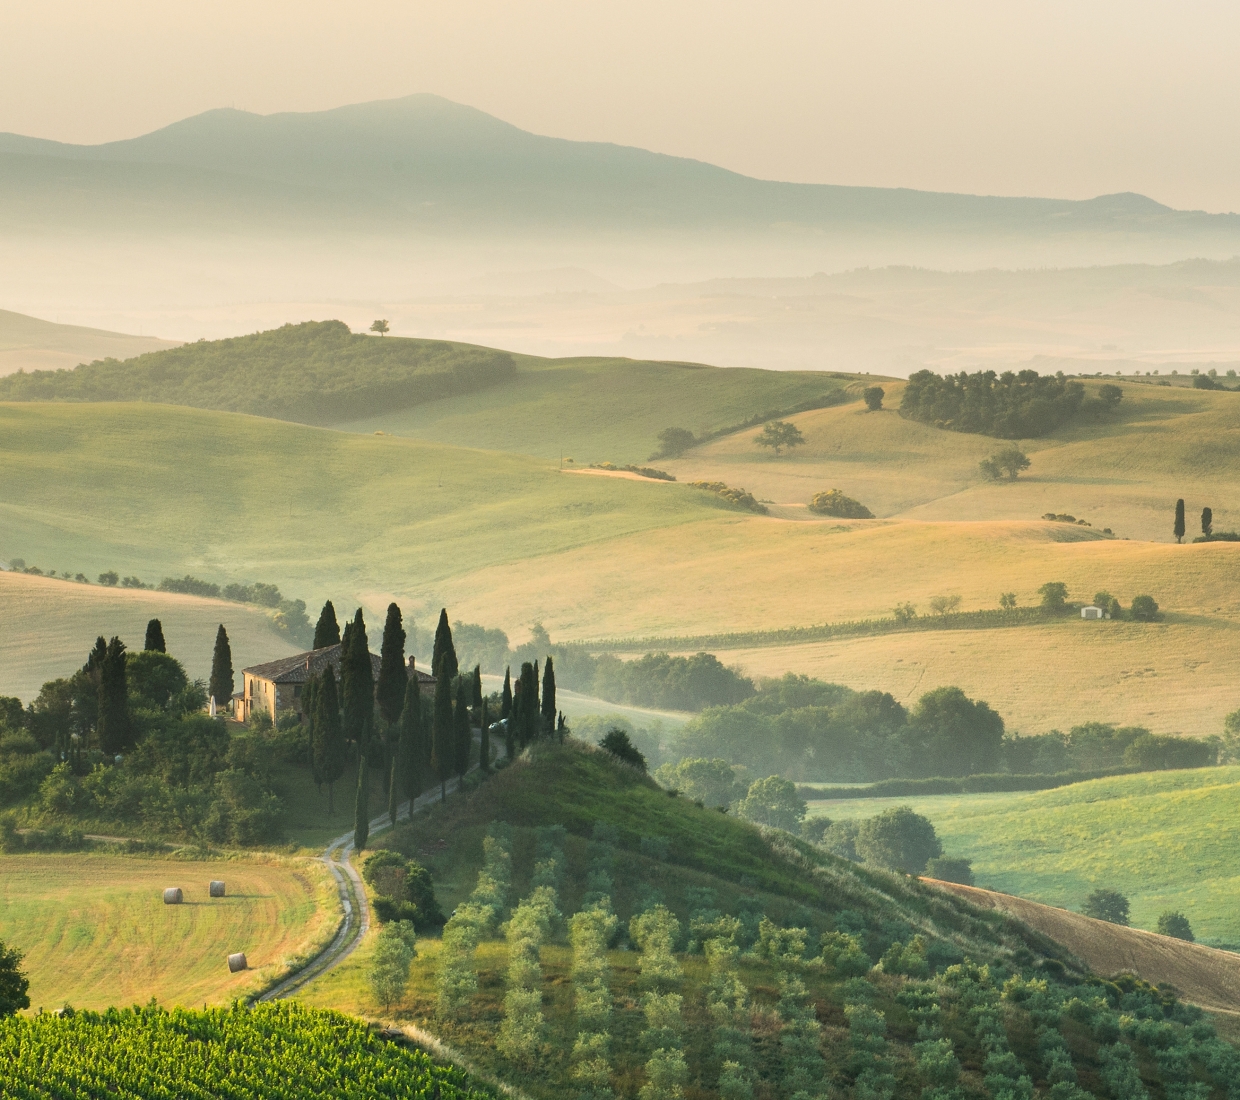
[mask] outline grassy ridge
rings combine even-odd
[[[0,939],[24,953],[32,1006],[102,1008],[115,1004],[144,1003],[153,996],[166,1005],[228,1004],[265,986],[287,968],[290,960],[316,950],[334,934],[339,915],[334,885],[324,869],[313,860],[188,862],[92,854],[42,854],[0,855]],[[251,970],[231,975],[225,963],[226,954],[244,950]],[[181,885],[187,902],[180,906],[164,906],[162,889]],[[228,897],[208,900],[207,887],[211,879],[225,880]]]
[[[1096,887],[1116,888],[1131,899],[1133,925],[1153,930],[1158,914],[1169,908],[1184,911],[1201,942],[1240,945],[1240,917],[1234,903],[1240,876],[1240,766],[1114,777],[1037,793],[964,795],[814,803],[811,810],[835,818],[867,817],[893,804],[907,804],[931,819],[948,853],[973,859],[978,884],[1052,905],[1079,910],[1086,895]]]

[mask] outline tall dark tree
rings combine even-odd
[[[481,677],[480,665],[476,665],[473,671],[472,682],[472,706],[476,709],[481,707],[483,700],[482,682]]]
[[[329,799],[328,815],[334,813],[334,784],[344,773],[347,756],[347,747],[342,728],[337,687],[334,671],[330,665],[319,678],[314,694],[314,712],[312,748],[316,780],[327,784]]]
[[[88,657],[87,661],[83,667],[83,671],[97,687],[100,669],[107,652],[107,642],[103,636],[99,636]]]
[[[406,633],[403,627],[401,609],[393,602],[388,606],[381,649],[381,661],[376,690],[376,698],[380,712],[390,727],[394,727],[399,720],[407,691],[409,677],[405,662],[405,649]]]
[[[359,755],[366,756],[370,750],[370,735],[374,711],[374,679],[362,609],[358,608],[353,620],[346,628],[346,644],[342,644],[341,663],[341,692],[344,731],[346,738],[358,744]]]
[[[516,719],[516,734],[519,745],[523,749],[538,737],[541,720],[538,697],[538,685],[536,665],[526,662],[522,666],[518,688],[514,698],[514,715]]]
[[[133,740],[133,731],[128,705],[128,692],[126,670],[127,656],[124,643],[114,636],[108,643],[104,657],[99,667],[98,698],[99,713],[97,730],[100,749],[107,755],[120,753],[129,748]]]
[[[452,699],[451,682],[447,676],[439,675],[436,681],[432,728],[431,763],[432,771],[441,783],[441,802],[446,798],[446,778],[450,775],[454,764]]]
[[[483,773],[489,773],[491,769],[491,757],[489,727],[489,720],[487,702],[484,698],[480,706],[480,767]]]
[[[546,659],[543,676],[541,710],[543,735],[549,736],[554,732],[557,713],[556,698],[556,684],[552,657],[549,653]]]
[[[436,630],[432,658],[432,674],[437,677],[445,676],[450,680],[456,677],[459,671],[457,655],[454,646],[446,609],[442,609]]]
[[[1212,534],[1212,510],[1209,506],[1202,509],[1201,518],[1201,527],[1203,536],[1210,538]]]
[[[209,696],[215,699],[217,707],[222,708],[228,706],[233,695],[235,682],[230,644],[224,624],[219,624],[215,642],[208,690]]]
[[[369,769],[367,759],[364,755],[359,757],[358,781],[355,805],[355,814],[354,849],[359,852],[364,850],[368,841],[369,825]]]
[[[472,677],[462,675],[458,680],[458,685],[454,718],[454,767],[456,773],[462,780],[469,769],[472,753],[472,724],[469,711],[472,694]]]
[[[1186,530],[1185,517],[1185,504],[1183,499],[1179,499],[1176,503],[1175,510],[1174,533],[1177,543],[1181,542]]]
[[[413,802],[427,788],[426,771],[427,753],[422,717],[420,686],[417,677],[409,678],[406,696],[401,718],[401,732],[396,759],[401,793],[410,801],[411,811]]]
[[[321,793],[322,780],[317,770],[314,759],[315,719],[316,696],[319,689],[319,677],[311,675],[302,689],[300,700],[301,715],[306,725],[306,743],[308,747],[309,762],[316,788]]]
[[[341,643],[341,634],[332,601],[328,600],[324,605],[316,624],[312,649],[316,650]]]
[[[500,716],[501,720],[507,719],[511,714],[513,706],[513,692],[511,678],[510,667],[506,667],[505,678],[501,696],[501,712]]]
[[[144,651],[166,652],[166,645],[160,620],[156,618],[150,620],[147,625],[144,646]]]

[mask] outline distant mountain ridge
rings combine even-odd
[[[1116,194],[1083,201],[966,195],[898,189],[788,183],[753,179],[707,163],[607,143],[571,141],[532,134],[475,109],[427,93],[317,112],[258,115],[231,109],[212,110],[135,138],[88,147],[0,133],[0,230],[69,224],[126,222],[151,228],[278,224],[320,229],[365,226],[393,232],[434,230],[452,233],[501,230],[722,231],[749,234],[909,232],[1061,237],[1076,234],[1126,234],[1234,240],[1240,251],[1240,216],[1174,210],[1138,194]]]

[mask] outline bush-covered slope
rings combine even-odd
[[[432,866],[445,910],[457,905],[457,925],[480,902],[500,907],[475,948],[462,951],[459,932],[420,941],[409,990],[388,1007],[378,1007],[366,983],[374,944],[305,992],[308,1001],[423,1024],[501,1078],[537,1098],[575,1094],[587,1073],[620,1096],[772,1099],[793,1094],[963,1098],[984,1094],[1026,1096],[1059,1080],[1078,1086],[1054,1096],[1144,1096],[1142,1081],[1176,1083],[1185,1071],[1224,1083],[1237,1057],[1196,1010],[1129,977],[1116,984],[1090,978],[1070,955],[1023,924],[911,879],[847,864],[784,833],[769,832],[669,795],[646,778],[591,747],[571,742],[563,746],[541,744],[467,796],[452,796],[384,841]],[[578,934],[591,919],[605,929],[611,913],[619,919],[599,952]],[[649,937],[653,921],[669,935],[664,955]],[[530,924],[540,905],[547,921],[541,934]]]
[[[0,379],[0,400],[143,401],[247,413],[313,424],[324,424],[423,403],[454,394],[473,392],[514,376],[517,367],[508,352],[438,341],[375,337],[352,333],[342,321],[300,323],[242,337],[193,343],[123,361],[107,359],[66,370],[20,373]]]

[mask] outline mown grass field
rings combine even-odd
[[[160,618],[169,651],[182,661],[190,678],[208,679],[217,627],[223,622],[229,634],[234,670],[296,652],[297,647],[273,629],[270,618],[261,610],[236,603],[174,594],[104,587],[0,571],[0,609],[10,627],[0,638],[0,695],[14,695],[30,702],[44,682],[68,675],[82,665],[96,637],[118,635],[132,650],[142,649],[148,619]],[[75,565],[74,561],[49,558],[43,564],[60,572]]]
[[[333,935],[340,915],[335,888],[324,867],[312,860],[185,862],[98,854],[32,853],[0,856],[0,939],[24,953],[32,1008],[56,1009],[66,1002],[83,1009],[145,1002],[154,996],[162,1005],[226,1004],[264,985],[286,969],[290,960],[316,950]],[[230,975],[225,956],[238,950],[245,952],[251,970]],[[162,904],[162,889],[181,885],[186,901],[181,907]],[[228,897],[209,899],[208,883],[215,878],[226,881]]]
[[[1077,911],[1094,888],[1117,889],[1130,899],[1132,925],[1152,931],[1161,912],[1175,908],[1186,914],[1199,941],[1217,945],[1240,945],[1240,912],[1235,901],[1240,885],[1240,766],[1134,775],[1098,780],[1044,792],[950,796],[811,803],[811,813],[839,820],[870,816],[893,805],[909,805],[932,821],[947,853],[973,859],[977,885]]]
[[[790,408],[837,393],[856,382],[856,377],[813,371],[772,371],[743,368],[725,369],[695,364],[612,358],[549,359],[517,355],[517,379],[476,393],[335,425],[343,430],[366,433],[380,431],[436,442],[556,459],[566,455],[582,465],[592,462],[643,463],[659,448],[657,436],[664,428],[679,426],[700,434],[743,422],[760,413]]]

